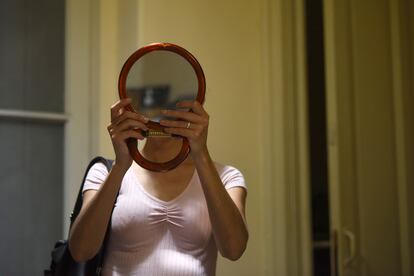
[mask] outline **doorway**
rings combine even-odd
[[[0,235],[2,239],[0,246],[0,275],[39,275],[50,263],[50,253],[55,241],[62,237],[64,124],[67,118],[64,114],[64,13],[65,1],[47,0],[36,1],[24,0],[7,0],[0,2],[0,61],[0,216],[1,220]]]

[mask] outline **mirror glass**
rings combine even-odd
[[[190,63],[180,55],[171,51],[158,50],[146,54],[137,60],[132,66],[128,74],[126,82],[126,96],[132,99],[132,106],[136,112],[143,114],[152,121],[157,122],[164,117],[160,113],[160,109],[176,109],[176,103],[179,101],[195,100],[198,92],[198,81],[196,73]]]

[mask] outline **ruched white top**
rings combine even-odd
[[[198,175],[195,171],[189,183],[183,192],[171,201],[163,201],[149,194],[139,182],[131,167],[125,175],[123,179],[112,217],[111,231],[104,263],[103,275],[121,276],[128,275],[153,276],[157,275],[176,276],[215,276],[217,250],[213,236],[206,202]],[[246,187],[243,176],[236,168],[215,163],[217,170],[224,185],[227,190],[234,187]],[[98,190],[108,175],[106,168],[103,164],[97,163],[90,169],[85,182],[84,191],[91,189]]]

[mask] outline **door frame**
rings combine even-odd
[[[91,17],[92,13],[92,6],[91,1],[69,0],[66,3],[65,46],[65,112],[70,115],[65,127],[64,166],[64,212],[62,217],[64,228],[64,237],[68,236],[69,224],[69,218],[72,211],[85,169],[91,155],[91,135],[92,123],[90,117],[90,110],[92,110],[91,91],[92,91],[91,76],[91,69],[92,61],[91,57],[92,45],[92,34],[91,29],[93,18]]]

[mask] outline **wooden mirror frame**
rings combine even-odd
[[[119,76],[118,85],[119,95],[120,99],[127,98],[126,89],[126,83],[128,74],[133,64],[146,54],[155,51],[169,51],[178,54],[184,58],[190,63],[194,70],[198,80],[198,91],[196,99],[200,104],[203,104],[205,96],[205,89],[206,85],[204,73],[200,65],[194,56],[185,49],[177,45],[169,43],[154,43],[143,47],[134,52],[126,61],[123,66]],[[127,142],[130,153],[135,162],[136,162],[142,167],[149,170],[159,172],[163,172],[171,170],[175,168],[186,159],[190,151],[189,141],[186,138],[182,137],[182,146],[180,151],[176,157],[166,162],[160,163],[150,161],[144,158],[140,153],[137,147],[137,139],[129,139]],[[149,129],[163,132],[164,128],[158,122],[150,121],[146,124]],[[133,108],[131,104],[125,107],[128,111],[136,112]],[[135,131],[143,133],[140,129]]]

